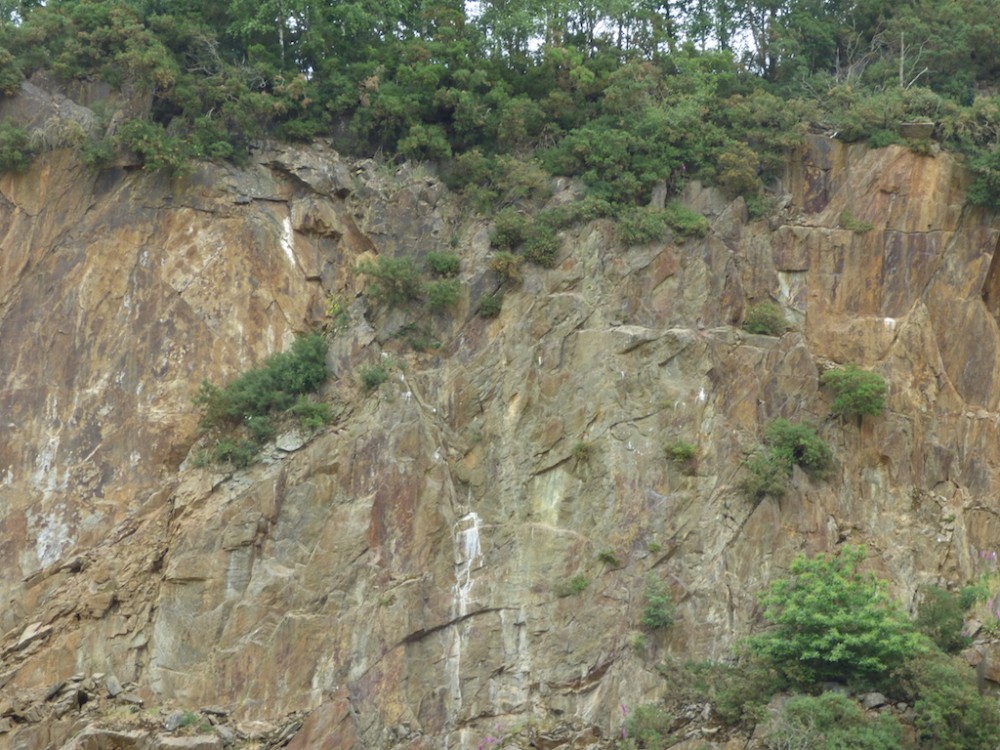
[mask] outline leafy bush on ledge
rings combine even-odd
[[[200,423],[203,429],[218,431],[221,435],[212,452],[213,458],[219,463],[231,463],[238,467],[249,465],[261,445],[274,437],[276,430],[273,419],[284,412],[298,417],[304,427],[314,430],[331,419],[328,405],[313,402],[305,395],[316,391],[329,377],[326,364],[327,342],[321,334],[311,334],[297,338],[289,351],[272,355],[260,367],[251,369],[222,388],[204,380],[193,401],[202,411]]]
[[[830,388],[835,396],[831,412],[840,417],[866,415],[879,416],[884,410],[887,387],[886,381],[878,374],[864,370],[853,364],[848,364],[843,367],[825,372],[820,377],[821,384]]]
[[[767,497],[779,498],[787,492],[788,481],[794,466],[798,466],[813,478],[822,479],[829,475],[833,467],[832,451],[817,433],[815,427],[806,423],[792,423],[784,419],[779,419],[770,423],[764,430],[764,445],[743,462],[748,475],[741,481],[740,488],[751,501],[758,502]]]

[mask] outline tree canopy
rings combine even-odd
[[[487,160],[506,155],[537,157],[549,172],[581,176],[595,196],[621,206],[646,201],[655,182],[676,188],[679,176],[698,176],[750,197],[807,130],[818,128],[849,140],[873,138],[891,142],[899,121],[921,117],[938,121],[939,138],[975,151],[985,179],[992,176],[991,154],[1000,131],[1000,108],[991,88],[1000,64],[1000,21],[989,0],[670,0],[415,0],[226,0],[216,3],[170,0],[0,0],[0,96],[14,94],[21,79],[39,74],[68,86],[99,80],[124,93],[131,104],[120,118],[109,116],[103,140],[86,152],[95,163],[117,147],[131,148],[153,167],[175,168],[191,158],[238,158],[257,137],[331,138],[340,150],[441,161],[476,152]]]

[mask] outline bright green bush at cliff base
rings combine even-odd
[[[859,568],[867,555],[864,547],[844,547],[837,556],[819,554],[812,558],[797,557],[790,566],[789,577],[775,581],[764,598],[765,618],[772,626],[770,630],[749,640],[749,651],[773,664],[791,683],[806,687],[822,681],[839,681],[861,688],[878,686],[891,670],[899,668],[916,655],[928,650],[928,643],[885,592],[885,584]]]
[[[765,741],[767,747],[776,750],[897,750],[902,746],[902,729],[898,720],[888,712],[870,718],[855,700],[836,692],[826,692],[817,696],[801,695],[791,697],[780,707],[769,723]]]

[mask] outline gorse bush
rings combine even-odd
[[[673,603],[668,587],[661,581],[651,577],[646,585],[645,596],[646,602],[641,619],[641,625],[650,630],[658,630],[671,627],[676,619],[676,609]]]
[[[820,378],[821,384],[830,388],[835,396],[831,412],[840,417],[867,415],[878,416],[883,412],[888,389],[885,380],[876,373],[865,371],[853,364],[848,364],[843,367],[824,372]]]
[[[750,639],[749,646],[754,654],[769,661],[791,682],[804,687],[826,680],[845,682],[859,688],[874,688],[892,670],[900,667],[913,656],[926,650],[925,642],[901,610],[885,593],[885,584],[859,568],[867,555],[863,547],[844,547],[837,556],[819,554],[812,558],[798,557],[791,564],[788,577],[775,581],[764,598],[765,618],[774,628]]]
[[[650,207],[634,207],[623,210],[618,217],[618,233],[623,245],[637,245],[652,242],[663,238],[667,224],[664,212]]]
[[[428,306],[434,311],[442,311],[457,305],[461,298],[462,290],[460,282],[455,279],[438,279],[428,283],[425,288]]]
[[[768,424],[764,431],[764,445],[756,450],[744,461],[743,466],[747,473],[740,485],[742,491],[751,501],[758,502],[768,497],[781,498],[788,489],[788,481],[794,467],[798,466],[814,479],[825,479],[833,470],[833,455],[828,445],[819,436],[812,425],[805,423],[794,423],[779,418]]]
[[[994,697],[980,694],[973,678],[973,672],[963,660],[937,652],[931,652],[909,660],[896,674],[906,699],[913,701],[914,721],[920,747],[936,750],[994,750],[1000,733],[1000,710]]]
[[[774,303],[763,302],[752,305],[747,311],[743,324],[743,329],[750,333],[774,336],[780,336],[788,330],[788,324],[780,307]]]
[[[663,215],[667,225],[683,237],[704,237],[708,232],[710,227],[706,218],[700,214],[688,208],[678,201],[669,201],[666,206]]]
[[[665,750],[678,742],[670,732],[674,719],[673,715],[663,708],[653,704],[644,704],[637,707],[629,713],[625,721],[622,734],[625,740],[624,747],[646,750]]]
[[[964,623],[964,611],[958,595],[937,586],[929,586],[922,591],[923,597],[918,609],[915,623],[918,630],[926,635],[944,652],[949,653],[956,652],[969,645],[972,640],[962,635]]]
[[[366,392],[370,392],[379,388],[388,378],[388,371],[383,365],[368,365],[361,368],[359,373],[361,383]]]
[[[460,271],[460,261],[458,257],[451,253],[433,251],[427,254],[426,260],[427,266],[431,273],[437,277],[450,278],[458,275]]]
[[[372,296],[391,306],[404,304],[418,300],[422,296],[424,287],[419,270],[414,260],[410,258],[398,258],[380,257],[375,261],[363,261],[357,265],[357,272],[370,278],[371,282],[368,291]]]
[[[37,151],[31,144],[31,136],[28,130],[14,125],[8,122],[2,122],[0,126],[0,173],[9,172],[21,172],[28,168]]]
[[[295,404],[300,395],[315,391],[326,381],[328,374],[326,363],[327,344],[325,338],[318,333],[296,338],[289,352],[271,355],[261,367],[250,370],[221,388],[204,380],[194,401],[202,410],[202,427],[209,428],[241,424],[254,417],[265,417],[274,412],[288,409]]]
[[[902,739],[902,728],[898,720],[889,713],[883,713],[874,718],[869,718],[857,702],[837,692],[826,692],[817,696],[795,695],[783,703],[769,723],[765,740],[766,747],[772,750],[900,750]]]

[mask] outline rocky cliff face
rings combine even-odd
[[[438,180],[416,169],[349,163],[325,147],[265,149],[244,169],[209,164],[176,181],[123,167],[94,172],[63,151],[47,154],[26,174],[0,177],[0,408],[6,437],[0,444],[0,632],[0,738],[17,748],[179,747],[182,739],[164,736],[163,718],[210,705],[218,731],[182,746],[288,742],[288,748],[468,748],[529,722],[550,747],[615,735],[625,707],[654,699],[664,687],[653,666],[666,656],[720,658],[760,621],[755,597],[795,554],[861,542],[904,603],[927,581],[963,582],[987,565],[1000,537],[1000,328],[998,223],[964,204],[964,172],[949,155],[921,156],[897,146],[874,152],[817,139],[789,166],[784,210],[767,221],[748,222],[744,205],[689,184],[684,198],[712,221],[707,238],[619,248],[611,225],[599,222],[564,233],[558,268],[530,270],[493,321],[474,315],[476,300],[495,289],[485,224],[462,213]],[[324,393],[338,414],[333,425],[310,438],[284,434],[259,464],[238,473],[194,466],[198,416],[190,401],[203,377],[221,383],[288,346],[296,332],[330,326],[332,380]],[[826,483],[795,475],[793,493],[752,507],[738,492],[741,459],[775,417],[814,420],[835,451],[836,472]],[[364,257],[424,254],[447,249],[461,256],[464,297],[455,312],[430,315],[383,310],[366,297],[354,267]],[[821,367],[851,361],[881,373],[890,385],[888,413],[848,424],[826,418],[831,397],[817,385]],[[676,626],[634,648],[650,579],[668,586],[680,614]],[[747,334],[738,327],[747,304],[770,298],[780,301],[795,329],[779,338]],[[385,364],[391,379],[370,395],[357,382],[361,365]],[[665,446],[682,439],[699,448],[695,469],[667,460]],[[441,345],[419,354],[404,339],[415,331]],[[845,211],[874,228],[862,234],[840,226]],[[331,298],[347,312],[334,327],[324,313]],[[563,597],[575,575],[587,587]]]

